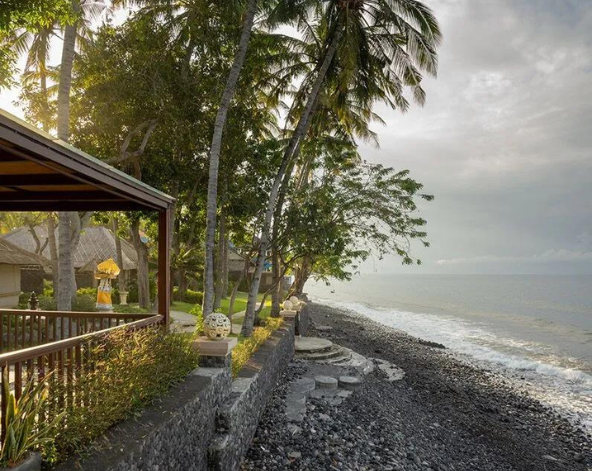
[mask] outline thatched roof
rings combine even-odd
[[[83,271],[94,271],[97,264],[110,258],[117,260],[114,234],[107,228],[102,226],[92,226],[83,230],[77,248],[73,254],[73,263],[76,270]],[[35,241],[28,228],[22,227],[14,230],[3,236],[4,239],[21,248],[30,252],[34,252],[36,247]],[[137,253],[133,246],[123,238],[121,242],[123,255],[123,269],[128,270],[137,269]],[[34,229],[43,246],[47,237],[47,228],[43,224],[34,227]],[[42,256],[49,260],[51,259],[49,245],[42,250]],[[56,240],[59,244],[59,232],[56,228]]]
[[[0,264],[17,265],[38,265],[45,266],[49,263],[45,258],[29,252],[5,240],[0,239]]]

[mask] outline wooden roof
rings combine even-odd
[[[0,211],[45,211],[122,210],[166,210],[174,200],[169,196],[62,141],[32,126],[0,109]]]
[[[17,246],[3,239],[0,239],[0,264],[17,265],[38,265],[45,266],[49,263],[44,258],[33,253],[28,252]]]
[[[82,230],[78,244],[72,255],[74,267],[82,271],[94,271],[97,264],[110,258],[117,259],[115,240],[112,231],[103,226],[91,226]],[[29,252],[35,252],[36,244],[28,228],[21,227],[11,231],[3,236],[1,240],[5,240]],[[128,270],[137,269],[137,254],[135,248],[127,240],[121,239],[123,260],[123,269]],[[35,232],[43,245],[48,236],[47,227],[42,224],[34,227]],[[41,255],[49,260],[51,257],[49,245],[45,245]],[[56,241],[59,241],[59,232],[56,228]]]

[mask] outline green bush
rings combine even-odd
[[[174,287],[173,292],[173,301],[181,301],[193,304],[203,304],[203,293],[198,291],[194,291],[190,289],[187,289],[185,294],[181,295],[178,287]]]
[[[89,287],[85,287],[81,288],[78,288],[77,293],[77,295],[83,295],[90,296],[96,299],[97,295],[97,288]]]
[[[44,458],[54,464],[77,452],[81,452],[94,440],[115,424],[138,414],[141,409],[168,392],[173,385],[183,380],[190,371],[197,367],[197,354],[192,347],[187,336],[171,333],[161,326],[133,331],[122,329],[112,333],[101,344],[88,351],[91,368],[87,368],[85,375],[66,385],[55,382],[50,383],[50,397],[81,397],[84,403],[72,404],[71,400],[64,404],[57,400],[46,410],[47,418],[64,410],[65,414],[51,446],[44,448]]]
[[[197,304],[190,310],[190,314],[196,316],[196,325],[195,332],[196,336],[200,336],[204,335],[204,322],[203,313],[202,309],[201,304]]]
[[[94,296],[86,294],[78,294],[72,301],[72,310],[80,312],[97,312],[96,305],[96,295]]]
[[[264,326],[254,328],[252,336],[243,340],[233,349],[231,354],[232,360],[231,365],[233,378],[237,376],[239,372],[255,352],[271,335],[275,331],[282,325],[283,319],[279,318],[269,318],[264,322]]]
[[[53,297],[54,295],[53,282],[50,280],[44,279],[43,282],[43,295],[49,297]]]
[[[52,311],[56,311],[57,309],[57,301],[52,297],[50,297],[43,295],[39,296],[38,295],[39,303],[39,307],[41,310]]]

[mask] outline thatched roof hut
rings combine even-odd
[[[110,258],[117,260],[115,237],[111,230],[103,226],[91,226],[82,231],[79,243],[73,254],[73,260],[74,268],[80,272],[93,272],[97,264]],[[30,252],[35,252],[36,244],[34,239],[28,228],[20,227],[4,235],[2,239]],[[137,253],[132,244],[122,238],[123,270],[137,270]],[[45,259],[50,260],[50,247],[44,243],[47,238],[47,228],[44,224],[33,227],[44,248],[41,254]],[[56,238],[59,244],[59,234],[56,229]]]

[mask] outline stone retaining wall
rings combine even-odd
[[[178,387],[158,404],[144,411],[139,418],[117,425],[95,444],[94,451],[83,460],[71,460],[59,466],[56,471],[80,470],[85,471],[191,471],[214,470],[232,471],[237,469],[249,447],[266,404],[282,372],[294,355],[294,324],[287,321],[254,355],[243,368],[235,380],[231,379],[230,368],[198,368]]]
[[[233,381],[230,396],[227,400],[225,405],[218,410],[217,419],[217,427],[218,435],[213,445],[210,449],[210,461],[211,469],[225,471],[237,469],[248,449],[254,436],[260,418],[272,391],[279,378],[281,373],[290,361],[294,353],[294,323],[286,322],[253,356],[240,372],[237,378]]]

